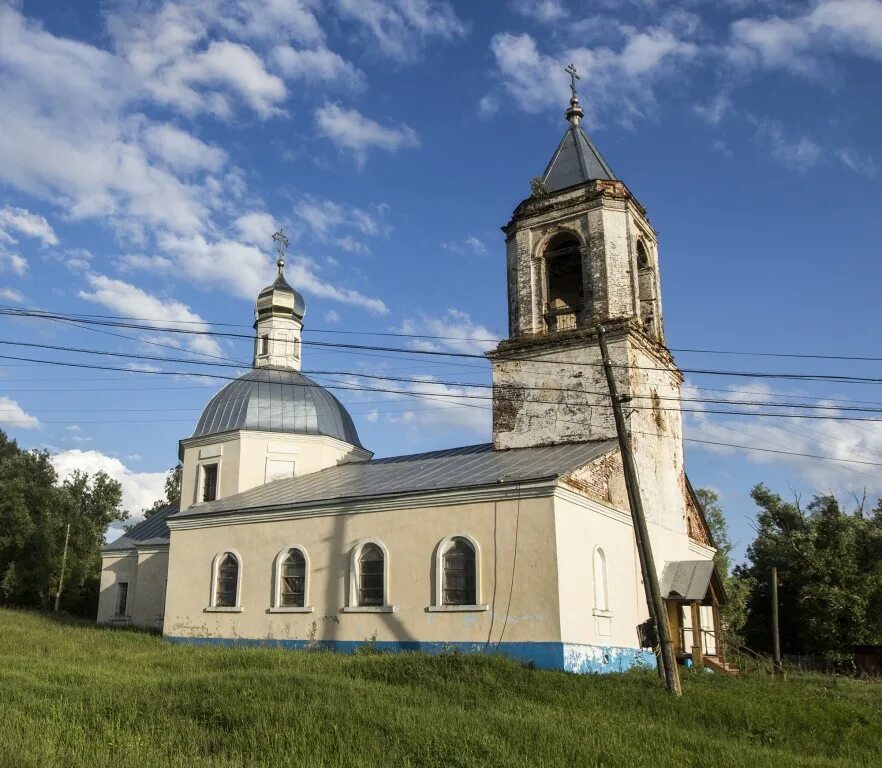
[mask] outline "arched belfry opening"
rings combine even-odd
[[[546,331],[553,332],[574,329],[583,321],[587,305],[581,248],[578,239],[570,233],[561,233],[550,240],[542,254],[545,278],[545,301],[544,314]]]
[[[658,336],[656,317],[657,311],[655,296],[655,278],[651,260],[644,241],[639,239],[636,246],[636,259],[638,274],[638,291],[640,318],[645,332],[653,336]]]

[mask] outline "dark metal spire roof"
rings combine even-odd
[[[543,174],[542,179],[550,193],[595,179],[612,180],[616,179],[612,170],[580,126],[574,122],[567,130]]]
[[[565,117],[570,124],[556,151],[544,172],[542,178],[548,192],[554,192],[595,179],[616,180],[613,172],[581,127],[581,121],[584,116],[577,94],[575,81],[580,78],[574,65],[570,64],[565,70],[571,77],[571,86],[572,96]]]
[[[343,405],[328,390],[293,369],[257,368],[228,384],[212,398],[204,410],[191,438],[236,430],[252,430],[329,436],[358,447],[362,447],[352,418]]]

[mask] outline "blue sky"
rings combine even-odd
[[[247,333],[256,292],[274,275],[271,233],[283,224],[292,239],[287,274],[307,298],[307,340],[389,343],[381,337],[317,333],[321,331],[405,332],[486,340],[506,333],[503,225],[547,162],[563,131],[568,82],[561,67],[576,62],[588,129],[607,161],[641,201],[658,231],[667,339],[672,348],[861,355],[878,354],[879,243],[882,5],[878,0],[557,2],[553,0],[448,3],[431,0],[179,0],[175,2],[0,2],[0,304],[49,310],[238,325]],[[189,434],[203,405],[222,382],[0,361],[0,425],[27,447],[50,448],[61,470],[105,468],[124,482],[127,504],[134,512],[158,495],[163,470],[175,463],[177,440]],[[750,485],[763,480],[782,492],[882,490],[880,468],[688,443],[688,469],[694,485],[718,488],[740,547],[750,540]],[[366,445],[380,455],[485,441],[490,433],[487,410],[387,393],[342,393]],[[877,423],[688,414],[685,427],[689,438],[882,463],[882,432]],[[6,318],[0,339],[143,354],[250,360],[248,342],[121,330],[126,339],[68,325]],[[406,355],[371,356],[305,347],[305,368],[426,378],[400,387],[441,396],[464,391],[447,381],[489,381],[489,366],[473,359],[424,364]],[[879,386],[690,375],[690,396],[769,400],[799,395],[807,404],[839,398],[882,402]],[[879,363],[675,353],[682,367],[880,376]],[[95,363],[95,357],[6,345],[3,354]],[[439,349],[482,351],[488,342],[432,341]]]

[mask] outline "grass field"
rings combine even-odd
[[[533,670],[497,657],[356,654],[177,646],[149,634],[59,623],[35,614],[0,610],[0,766],[519,766],[618,766],[664,768],[695,766],[882,766],[882,684],[809,676],[779,681],[761,677],[725,678],[705,673],[685,675],[683,700],[669,700],[653,673],[585,677]]]

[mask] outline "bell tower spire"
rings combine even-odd
[[[281,227],[272,237],[276,245],[278,274],[275,281],[261,291],[256,302],[254,327],[256,332],[253,363],[253,368],[270,367],[299,371],[301,367],[301,334],[305,309],[305,302],[302,295],[288,284],[284,276],[285,252],[290,242]]]
[[[623,393],[646,398],[631,417],[645,433],[656,432],[667,417],[669,431],[674,420],[659,410],[658,419],[645,422],[646,405],[679,390],[681,376],[665,346],[658,272],[658,244],[644,208],[615,174],[583,129],[584,112],[575,86],[580,77],[574,63],[564,68],[570,79],[571,97],[565,115],[568,126],[542,177],[533,186],[533,194],[518,205],[503,231],[506,237],[510,335],[489,356],[493,365],[494,403],[493,446],[500,449],[612,438],[615,433],[597,341],[597,326],[604,324]]]

